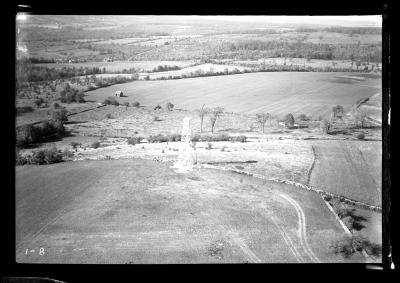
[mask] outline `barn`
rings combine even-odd
[[[120,90],[119,90],[115,92],[115,96],[119,97],[123,97],[123,92]]]

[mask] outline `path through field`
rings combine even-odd
[[[118,160],[88,161],[38,166],[16,167],[16,252],[17,262],[54,263],[141,263],[260,262],[341,262],[342,258],[333,254],[329,247],[329,243],[343,236],[343,231],[318,194],[299,190],[287,185],[272,183],[236,174],[209,169],[198,169],[186,174],[175,173],[169,166],[148,160]],[[39,254],[41,247],[44,254]]]

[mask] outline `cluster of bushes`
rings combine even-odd
[[[81,91],[73,88],[72,89],[68,83],[60,93],[60,98],[61,102],[66,103],[70,103],[74,102],[83,103],[85,102],[84,97],[84,93]]]
[[[242,142],[246,142],[247,137],[242,135],[243,136],[230,136],[226,134],[214,135],[201,135],[197,134],[191,137],[191,142],[197,142],[201,141],[206,142],[225,141]],[[152,135],[147,138],[148,142],[151,143],[174,142],[181,141],[181,134],[168,134],[166,135],[160,134],[156,135]],[[127,139],[127,143],[134,145],[139,143],[145,138],[141,137],[131,137]]]
[[[357,135],[356,137],[358,138],[356,139],[363,140],[365,139],[365,135],[364,132],[362,132],[358,134]]]
[[[110,97],[106,98],[103,102],[103,104],[107,105],[111,105],[118,106],[119,104],[119,102],[113,97]]]
[[[92,143],[91,147],[95,149],[98,149],[96,148],[100,147],[100,142],[98,141],[96,141]]]
[[[29,106],[18,106],[20,107],[16,107],[16,114],[19,115],[25,113],[29,113],[34,111],[33,107]]]
[[[137,144],[141,142],[143,138],[141,137],[130,137],[127,139],[127,143],[130,145],[134,145]]]
[[[16,132],[16,144],[18,147],[22,147],[32,143],[40,141],[52,135],[57,135],[62,134],[66,131],[62,122],[63,121],[55,120],[49,120],[51,121],[46,121],[38,125],[24,125],[18,128]]]
[[[340,254],[344,257],[347,258],[351,257],[354,253],[364,250],[369,254],[374,256],[378,256],[381,254],[382,250],[381,246],[377,244],[372,243],[366,238],[359,235],[354,235],[350,237],[345,237],[340,240],[333,243],[331,247],[336,254]]]
[[[22,155],[18,152],[17,151],[16,160],[16,165],[39,165],[56,163],[64,161],[64,158],[70,158],[71,154],[72,153],[67,150],[63,152],[55,147],[48,149],[43,149],[32,152],[32,154]]]
[[[131,106],[134,107],[139,108],[140,107],[140,103],[136,101],[136,102],[131,103]]]
[[[181,135],[179,134],[173,134],[165,135],[159,134],[157,135],[152,135],[148,137],[148,142],[151,143],[172,142],[177,141],[181,141]]]
[[[35,100],[34,99],[34,103],[37,107],[41,107],[45,108],[49,106],[48,102],[44,99],[43,98],[39,98]]]
[[[285,116],[284,120],[285,126],[288,128],[290,128],[294,127],[295,121],[294,116],[290,113],[289,113]]]
[[[57,121],[66,122],[68,119],[68,111],[64,108],[60,108],[62,109],[57,110],[53,110],[52,115],[52,119],[53,121]],[[55,104],[54,107],[55,109],[57,108]]]
[[[174,66],[164,65],[165,66],[159,65],[158,67],[154,68],[153,68],[152,72],[161,72],[173,70],[179,70],[182,69],[178,66]]]
[[[246,142],[247,137],[243,135],[239,136],[230,136],[226,134],[212,135],[201,135],[197,134],[193,136],[192,136],[191,140],[194,142],[200,142],[198,141],[204,142],[204,141],[208,142],[223,141],[242,142]]]
[[[64,123],[67,119],[67,112],[64,108],[59,110],[54,110],[52,114],[52,119],[48,121],[43,122],[37,125],[27,124],[16,128],[16,144],[19,148],[27,145],[31,143],[40,141],[52,135],[59,135],[65,133]]]

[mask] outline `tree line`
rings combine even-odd
[[[31,60],[27,59],[21,59],[16,62],[16,81],[21,83],[24,82],[36,82],[53,80],[64,79],[79,76],[98,74],[105,72],[105,68],[101,69],[97,67],[82,67],[78,68],[72,67],[64,67],[60,69],[39,66],[32,64]]]
[[[382,58],[382,51],[381,44],[316,44],[309,42],[298,41],[294,42],[280,41],[247,40],[239,40],[239,41],[226,44],[223,48],[232,54],[228,54],[222,53],[216,57],[239,56],[243,53],[244,57],[250,55],[242,52],[263,51],[267,57],[280,57],[299,58],[318,59],[331,60],[336,59],[341,60],[356,59],[374,62],[381,62]],[[253,54],[253,56],[257,56],[257,54]]]

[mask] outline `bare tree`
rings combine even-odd
[[[269,118],[270,120],[271,115],[268,113],[258,113],[257,115],[256,113],[257,121],[260,125],[262,129],[262,133],[264,133],[265,123],[266,123]]]
[[[215,124],[218,117],[222,116],[223,114],[223,110],[225,110],[221,107],[216,107],[209,110],[211,126],[211,131],[213,134]]]
[[[201,125],[199,126],[201,126],[200,131],[202,134],[202,130],[203,124],[204,116],[207,114],[208,110],[209,109],[205,108],[205,104],[203,104],[202,108],[198,110],[199,116],[201,121]]]

